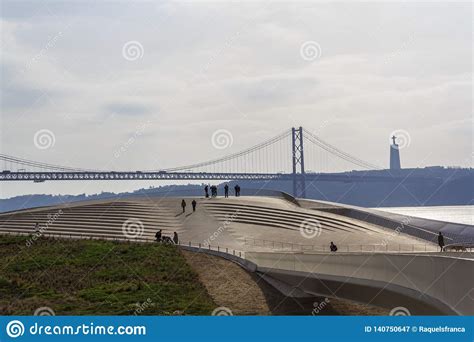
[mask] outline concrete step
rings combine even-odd
[[[312,212],[299,212],[284,210],[263,207],[257,206],[245,205],[231,204],[220,204],[216,207],[221,208],[230,207],[236,211],[240,211],[247,210],[251,209],[260,213],[270,213],[273,215],[285,216],[291,218],[298,218],[316,219],[320,218],[323,219],[332,218],[332,220],[339,222],[346,225],[350,227],[357,227],[371,230],[370,226],[356,220],[345,220],[336,218],[323,212],[319,214]],[[210,208],[215,207],[215,203],[211,204],[205,204],[205,206]]]
[[[370,231],[376,233],[380,232],[365,225],[360,225],[347,222],[342,220],[334,219],[330,217],[321,215],[290,215],[282,214],[277,211],[253,210],[255,209],[250,210],[242,207],[238,210],[239,214],[236,216],[247,215],[255,215],[255,217],[267,217],[271,219],[277,218],[282,221],[291,222],[299,225],[306,220],[314,220],[318,221],[323,225],[327,225],[337,229],[349,232],[356,230],[365,231]],[[208,210],[215,214],[218,213],[222,213],[235,214],[235,210],[230,211],[224,207],[219,207],[217,208],[209,206]]]
[[[253,222],[260,225],[271,224],[276,227],[289,228],[287,229],[299,230],[301,226],[301,221],[297,222],[286,222],[280,219],[272,219],[267,217],[263,217],[256,215],[244,215],[246,214],[240,215],[236,218],[231,221],[234,222],[250,224],[248,223],[253,224]],[[322,230],[334,231],[338,229],[327,225],[321,224],[320,226]],[[222,221],[226,221],[226,215],[216,214],[215,216]],[[343,231],[351,233],[346,230],[340,229]]]

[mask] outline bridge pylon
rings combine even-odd
[[[293,194],[295,197],[304,198],[306,197],[305,176],[304,163],[303,128],[301,126],[298,128],[292,128],[292,160],[293,190]]]

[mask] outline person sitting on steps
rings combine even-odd
[[[157,242],[161,242],[162,238],[162,230],[160,229],[156,232],[155,237],[155,238]]]

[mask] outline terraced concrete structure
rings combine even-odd
[[[298,200],[283,195],[278,197],[196,198],[198,208],[194,213],[191,208],[192,197],[185,198],[188,205],[185,213],[180,209],[181,198],[145,197],[130,197],[122,199],[70,203],[58,206],[30,209],[0,214],[0,233],[46,235],[53,235],[75,238],[87,237],[94,238],[146,241],[152,241],[157,230],[162,229],[164,236],[178,233],[182,246],[195,246],[199,250],[218,250],[222,256],[235,255],[232,259],[259,273],[263,278],[289,296],[319,295],[346,298],[362,302],[369,302],[390,307],[400,306],[410,308],[413,313],[474,314],[473,261],[469,253],[444,253],[440,256],[433,238],[434,231],[405,222],[388,221],[382,215],[380,219],[361,214],[365,209],[318,201]],[[338,253],[331,253],[328,246],[332,240],[338,247]],[[35,231],[35,222],[40,224],[39,231]]]
[[[168,231],[179,231],[181,227],[180,221],[172,211],[162,206],[155,206],[145,201],[129,201],[125,200],[116,202],[103,201],[72,203],[51,207],[24,210],[0,215],[1,232],[22,233],[35,234],[35,224],[39,223],[42,234],[55,235],[62,235],[68,237],[95,237],[117,239],[139,237],[152,239],[158,227],[166,226]],[[141,234],[134,234],[136,228]],[[128,227],[129,236],[125,235]]]

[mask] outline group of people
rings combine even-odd
[[[217,197],[217,195],[218,189],[216,185],[206,185],[204,188],[205,196],[206,198],[213,197]],[[234,187],[234,193],[237,198],[238,196],[239,198],[241,189],[239,185],[237,183]],[[225,184],[224,189],[224,194],[225,198],[229,198],[229,188],[228,184]],[[210,197],[209,194],[209,189],[211,192]]]
[[[156,232],[155,237],[156,241],[160,243],[169,244],[174,244],[178,245],[179,244],[179,240],[177,232],[174,232],[173,234],[173,238],[172,238],[168,236],[163,236],[162,234],[162,230],[160,229]]]
[[[212,186],[206,185],[204,189],[205,191],[205,197],[208,198],[209,198],[209,189],[211,192],[211,197],[216,197],[217,195],[217,186],[213,185]]]
[[[187,204],[185,200],[183,198],[181,202],[182,212],[185,213]],[[193,211],[194,213],[196,210],[197,204],[196,200],[193,199],[193,201],[191,203]]]

